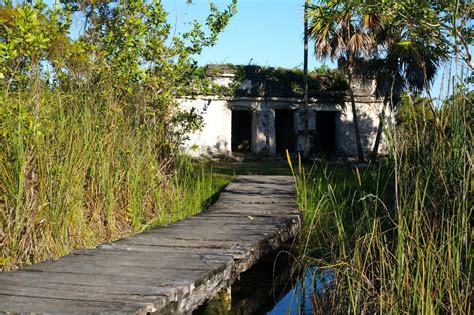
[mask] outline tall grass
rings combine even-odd
[[[409,104],[408,112],[412,119],[407,123],[387,132],[391,147],[391,156],[377,164],[363,169],[341,165],[332,166],[321,164],[315,165],[308,175],[303,170],[294,172],[297,182],[299,204],[305,213],[305,236],[301,251],[301,263],[334,270],[335,277],[328,288],[313,295],[313,307],[316,313],[327,314],[351,313],[414,314],[467,314],[472,311],[473,293],[473,249],[471,188],[472,170],[471,132],[470,125],[471,104],[465,92],[455,91],[454,96],[436,111],[436,116],[431,119],[422,111]]]
[[[199,212],[219,189],[228,182],[229,178],[212,174],[201,168],[195,168],[190,161],[182,157],[175,157],[166,133],[166,126],[145,122],[147,113],[139,110],[123,112],[123,107],[115,101],[93,94],[101,92],[92,90],[82,93],[64,93],[47,90],[35,98],[30,94],[17,92],[2,96],[3,106],[0,110],[0,267],[5,270],[66,254],[74,248],[89,247],[165,223],[175,221]]]

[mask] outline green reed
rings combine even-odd
[[[435,111],[436,116],[429,117],[410,103],[406,108],[411,118],[408,123],[385,130],[391,149],[390,155],[378,163],[362,168],[345,164],[317,164],[305,175],[304,171],[293,171],[297,184],[299,204],[305,213],[305,227],[300,262],[334,270],[335,277],[330,286],[313,296],[313,307],[316,313],[333,314],[345,313],[422,314],[469,314],[472,309],[473,288],[472,205],[471,200],[472,162],[470,118],[472,97],[461,90],[455,92],[454,96]]]
[[[40,111],[35,113],[35,106],[29,94],[16,93],[2,96],[3,106],[0,112],[0,227],[0,269],[9,269],[66,254],[75,248],[90,247],[162,224],[178,220],[201,211],[230,178],[213,174],[202,167],[196,167],[185,157],[176,156],[168,139],[165,126],[146,122],[143,112],[124,112],[123,107],[115,101],[94,95],[93,90],[85,94],[68,94],[51,91],[45,92],[39,96]]]

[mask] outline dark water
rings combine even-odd
[[[330,270],[327,269],[321,270],[315,266],[309,266],[304,272],[302,276],[298,277],[293,286],[280,300],[275,303],[270,311],[265,314],[313,314],[312,303],[312,298],[315,292],[322,293],[324,290],[330,283],[334,277],[334,273]]]
[[[231,306],[218,300],[206,303],[193,313],[196,314],[273,314],[312,314],[312,297],[315,292],[321,293],[334,277],[332,270],[318,268],[314,266],[310,266],[304,270],[297,269],[290,256],[281,253],[262,258],[254,267],[242,274],[240,279],[233,284],[231,291]]]

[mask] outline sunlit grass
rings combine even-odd
[[[369,165],[365,169],[317,164],[309,172],[293,170],[297,183],[299,205],[305,214],[305,224],[300,253],[300,262],[303,266],[314,265],[335,270],[335,277],[330,286],[322,293],[313,295],[313,308],[316,313],[333,314],[347,313],[418,314],[468,314],[472,308],[472,271],[473,267],[471,181],[472,176],[471,143],[472,136],[469,124],[470,104],[460,97],[439,109],[439,119],[436,128],[412,107],[412,122],[395,130],[386,130],[392,149],[390,157],[375,165]]]
[[[142,113],[124,113],[118,104],[90,94],[67,95],[49,91],[41,96],[41,109],[36,118],[30,95],[10,94],[2,106],[0,132],[0,208],[0,269],[8,269],[64,255],[76,248],[90,247],[166,223],[176,221],[199,212],[209,204],[215,194],[230,181],[231,177],[213,174],[207,169],[195,166],[186,158],[173,155],[163,126],[142,122]]]

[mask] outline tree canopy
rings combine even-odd
[[[353,75],[376,79],[377,84],[376,93],[385,99],[381,114],[383,114],[387,102],[393,107],[398,105],[402,93],[408,91],[416,94],[424,90],[428,92],[442,63],[453,58],[462,59],[465,68],[473,69],[469,47],[473,41],[472,31],[469,26],[472,21],[473,4],[465,1],[416,1],[408,0],[402,1],[386,0],[382,1],[364,0],[332,0],[330,1],[319,1],[310,7],[308,15],[310,19],[310,33],[315,42],[315,55],[321,58],[332,58],[345,68],[350,82]],[[357,109],[352,101],[356,139],[359,150],[359,160],[363,160],[358,137]],[[372,153],[376,155],[378,144],[377,140]],[[380,140],[380,124],[377,139]]]

